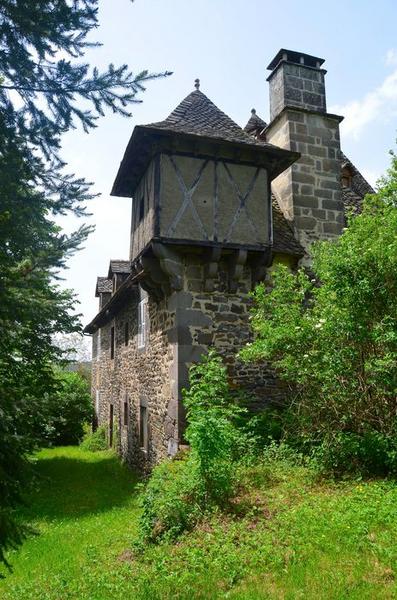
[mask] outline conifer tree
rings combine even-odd
[[[55,275],[90,233],[90,227],[83,225],[71,235],[64,234],[54,221],[55,216],[71,213],[80,216],[85,214],[85,203],[92,197],[89,184],[78,176],[68,173],[60,155],[61,134],[80,125],[86,132],[96,126],[97,119],[107,110],[128,117],[131,105],[138,101],[147,81],[166,74],[132,73],[126,64],[116,67],[111,64],[102,72],[83,61],[87,48],[99,45],[88,38],[98,24],[98,0],[3,0],[0,4],[0,561],[6,562],[4,551],[20,543],[25,531],[13,518],[13,512],[30,477],[28,455],[39,441],[38,434],[46,417],[46,397],[54,384],[52,365],[62,354],[53,343],[54,334],[77,331],[80,323],[70,314],[74,301],[71,291],[60,291]]]

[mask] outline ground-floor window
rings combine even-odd
[[[109,411],[109,446],[112,447],[113,445],[114,422],[114,409],[113,404],[110,404]]]
[[[148,449],[148,414],[147,403],[145,399],[141,399],[140,403],[139,428],[140,447],[147,452]]]
[[[128,426],[129,420],[129,407],[128,396],[126,395],[124,400],[123,407],[123,422],[124,426]]]
[[[100,403],[100,392],[97,388],[96,392],[95,407],[95,412],[97,417],[99,417]]]

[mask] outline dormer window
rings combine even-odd
[[[352,180],[353,174],[351,166],[348,164],[344,164],[342,167],[341,183],[343,188],[351,188],[352,184]]]

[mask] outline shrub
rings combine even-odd
[[[190,368],[190,388],[183,391],[183,401],[186,408],[187,428],[185,432],[185,438],[189,442],[191,450],[189,459],[193,469],[197,473],[198,485],[205,505],[212,502],[219,504],[225,503],[233,492],[235,469],[233,465],[234,459],[240,455],[240,450],[244,444],[244,435],[235,425],[235,419],[245,411],[237,405],[229,390],[226,367],[222,364],[222,359],[211,349],[207,356],[203,357],[202,362]]]
[[[143,512],[140,524],[141,539],[148,541],[153,541],[167,536],[174,537],[195,524],[204,511],[210,510],[216,506],[224,506],[234,493],[236,481],[236,462],[245,441],[243,432],[237,429],[235,421],[244,410],[237,406],[230,392],[227,379],[227,373],[220,357],[211,350],[201,363],[190,368],[190,388],[183,393],[187,421],[188,425],[185,434],[186,439],[190,444],[190,450],[182,460],[167,461],[155,467],[144,493],[142,502]]]
[[[102,425],[97,428],[95,432],[90,432],[86,434],[83,440],[80,445],[83,450],[95,452],[107,450],[108,446],[106,431],[106,427]]]
[[[261,359],[271,361],[280,376],[290,384],[289,404],[284,414],[284,431],[289,441],[313,451],[335,472],[361,468],[366,472],[383,472],[395,469],[393,439],[396,432],[397,348],[397,202],[397,157],[393,155],[392,167],[378,194],[366,198],[362,214],[350,218],[348,227],[336,241],[318,243],[313,249],[312,274],[302,270],[292,274],[285,266],[277,265],[272,272],[272,289],[259,285],[254,294],[255,305],[252,321],[256,339],[240,353],[246,361]]]
[[[142,503],[143,512],[140,521],[140,528],[141,538],[147,541],[153,542],[161,538],[173,539],[185,530],[192,528],[201,516],[201,506],[198,500],[200,496],[197,487],[197,477],[191,466],[189,459],[185,458],[181,460],[168,460],[155,467],[144,492]]]
[[[56,376],[57,384],[57,388],[47,396],[45,404],[45,422],[43,428],[43,437],[49,444],[58,445],[67,445],[78,444],[83,438],[85,424],[91,422],[93,415],[93,410],[91,397],[88,384],[86,379],[76,372],[70,372],[58,371]]]

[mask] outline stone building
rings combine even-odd
[[[310,261],[310,244],[317,239],[333,239],[341,233],[348,208],[359,212],[364,194],[373,190],[340,149],[339,127],[342,117],[327,112],[322,58],[281,49],[269,65],[270,123],[266,124],[254,110],[244,130],[220,110],[196,87],[164,121],[135,127],[114,182],[112,195],[133,198],[129,260],[111,260],[107,277],[97,277],[96,295],[99,299],[98,313],[85,330],[93,339],[92,390],[98,422],[107,426],[110,444],[117,444],[121,454],[131,463],[145,469],[167,455],[174,455],[183,439],[184,421],[181,391],[188,383],[188,367],[212,346],[216,347],[228,364],[231,383],[249,391],[257,407],[283,398],[283,390],[269,368],[241,364],[235,357],[236,353],[250,338],[249,316],[250,292],[275,262],[282,261],[292,267]]]

